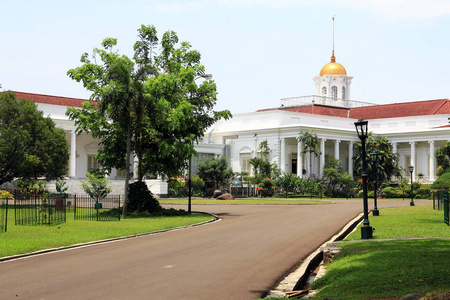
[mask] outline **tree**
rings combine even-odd
[[[253,167],[254,173],[255,183],[258,183],[265,178],[271,178],[273,169],[274,169],[274,165],[270,164],[269,158],[271,149],[268,145],[268,141],[264,139],[260,144],[258,148],[258,153],[257,157],[250,159],[250,163]]]
[[[300,132],[300,136],[298,138],[299,141],[304,143],[303,144],[302,154],[309,153],[309,160],[310,164],[308,172],[309,173],[309,177],[311,178],[312,172],[312,154],[317,157],[317,156],[322,154],[320,150],[319,149],[319,140],[316,134],[311,131],[307,132]]]
[[[442,147],[436,150],[436,158],[438,167],[438,174],[439,176],[445,173],[446,173],[450,172],[450,141],[446,141],[448,142]]]
[[[111,188],[109,187],[107,178],[103,172],[96,171],[86,173],[86,181],[82,181],[82,188],[89,196],[97,201],[104,198],[111,192]]]
[[[37,110],[36,104],[29,100],[22,99],[17,101],[16,96],[13,92],[2,92],[0,95],[0,184],[11,181],[15,178],[22,177],[33,179],[40,177],[46,177],[47,180],[53,180],[62,177],[67,171],[67,167],[69,158],[68,143],[65,139],[64,129],[56,128],[54,122],[48,117],[43,117],[43,113]]]
[[[130,163],[131,152],[135,153],[138,160],[138,181],[142,181],[145,174],[151,173],[170,177],[180,174],[180,170],[185,167],[189,157],[195,153],[193,144],[203,135],[205,130],[221,118],[228,119],[232,115],[227,111],[212,111],[216,101],[216,84],[210,80],[205,81],[198,87],[194,80],[204,75],[206,69],[200,63],[201,53],[191,49],[189,43],[183,42],[177,49],[178,37],[174,31],[165,32],[160,43],[161,49],[158,55],[155,50],[159,41],[155,27],[142,25],[138,32],[139,39],[134,45],[134,57],[132,59],[111,50],[117,43],[117,39],[107,38],[102,42],[103,49],[95,49],[93,55],[94,61],[90,60],[87,53],[83,54],[81,60],[82,66],[68,71],[68,75],[74,80],[83,82],[84,87],[93,93],[90,99],[94,102],[84,102],[82,109],[69,108],[67,113],[77,126],[77,133],[84,131],[99,139],[101,148],[97,156],[102,168],[109,171],[113,168],[126,169],[125,190],[127,192],[130,173]],[[122,217],[126,216],[127,193],[126,192]],[[102,63],[97,65],[97,54]]]
[[[214,158],[198,164],[198,176],[203,179],[207,186],[208,187],[213,187],[216,189],[218,189],[220,185],[225,185],[229,180],[229,179],[233,177],[233,173],[232,169],[228,169],[228,163],[226,158],[222,156],[218,159]]]
[[[366,142],[366,158],[368,179],[370,183],[374,180],[373,175],[373,167],[377,168],[378,183],[388,182],[393,176],[397,177],[401,176],[401,169],[398,165],[398,154],[392,152],[391,145],[385,136],[374,138],[371,132],[369,132]],[[362,163],[361,150],[353,157],[355,174],[361,174],[362,170]],[[370,160],[370,154],[376,151],[378,152],[376,165]],[[355,145],[359,150],[361,147],[361,142],[356,142]]]
[[[352,177],[349,173],[344,171],[341,161],[333,158],[330,158],[325,164],[322,179],[326,185],[326,191],[327,195],[335,197],[343,196],[347,196],[354,185],[354,181]]]

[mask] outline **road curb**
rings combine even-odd
[[[363,214],[361,213],[349,222],[340,230],[338,234],[334,235],[331,239],[322,244],[317,250],[312,253],[301,263],[299,267],[282,280],[274,289],[270,291],[267,297],[278,298],[282,297],[286,297],[286,292],[289,292],[303,289],[307,282],[310,276],[319,265],[323,258],[323,253],[321,249],[329,243],[338,241],[344,239],[348,235],[355,230],[357,226],[363,219]]]
[[[121,237],[102,240],[90,242],[76,244],[62,247],[46,249],[24,254],[9,256],[4,257],[0,258],[0,263],[6,262],[14,260],[21,259],[29,257],[41,255],[54,252],[61,251],[90,246],[107,243],[129,239],[139,237],[168,232],[173,231],[195,227],[212,223],[216,222],[222,219],[216,215],[210,213],[202,212],[194,212],[212,216],[215,219],[195,224],[183,226],[151,232],[144,233],[140,234]]]

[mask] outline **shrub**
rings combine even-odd
[[[147,185],[143,182],[135,182],[129,185],[127,209],[131,212],[142,213],[146,212],[147,213],[152,213],[159,212],[161,209],[159,202],[155,199],[153,195],[148,189]]]
[[[450,173],[443,173],[431,186],[431,188],[434,189],[446,190],[450,189]]]
[[[265,197],[268,196],[273,196],[274,192],[274,184],[271,178],[265,178],[259,183],[259,187],[263,188],[262,192]]]
[[[192,190],[192,194],[196,196],[203,196],[204,194],[205,183],[204,180],[197,175],[196,175],[192,177],[191,182]]]
[[[4,190],[0,190],[0,199],[11,199],[13,198],[12,194],[8,191]]]
[[[185,187],[186,183],[185,182],[184,177],[173,177],[168,180],[168,191],[170,196],[173,197],[181,197],[185,195]]]
[[[95,199],[100,199],[104,198],[111,192],[111,188],[108,185],[108,181],[104,173],[97,171],[93,171],[86,174],[87,181],[81,181],[82,185],[82,189],[91,197]]]
[[[398,189],[388,186],[389,187],[385,187],[382,191],[382,196],[388,198],[396,198],[401,197],[401,195],[398,190]]]

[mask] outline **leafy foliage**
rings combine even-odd
[[[283,189],[285,193],[286,198],[288,197],[288,193],[294,193],[297,188],[299,184],[299,182],[298,182],[300,178],[295,175],[291,173],[285,173],[278,178],[276,182],[276,186]]]
[[[130,184],[128,194],[128,211],[136,213],[144,213],[142,212],[151,213],[155,213],[161,211],[161,207],[159,203],[148,189],[148,188],[145,182],[140,182],[138,181]]]
[[[179,175],[194,151],[193,143],[203,136],[204,131],[218,120],[222,118],[228,119],[231,115],[229,111],[213,111],[217,95],[215,82],[206,79],[199,87],[194,80],[205,75],[205,68],[200,62],[201,56],[198,51],[192,50],[189,43],[183,42],[178,46],[178,38],[175,32],[171,31],[164,33],[160,43],[155,26],[142,26],[138,31],[138,40],[134,45],[134,57],[132,59],[111,50],[117,43],[117,39],[109,38],[105,39],[102,44],[103,49],[95,49],[92,62],[86,52],[81,58],[82,66],[69,70],[68,75],[73,79],[82,83],[86,89],[92,92],[91,99],[94,103],[84,103],[82,109],[69,108],[66,113],[76,124],[78,133],[84,131],[99,139],[101,148],[98,154],[99,163],[107,170],[113,168],[126,169],[125,188],[127,189],[129,179],[130,153],[135,152],[138,159],[138,180],[141,181],[146,174],[151,173],[169,177]],[[160,52],[156,54],[156,49],[159,44]],[[101,64],[97,64],[97,57],[101,59]],[[126,216],[126,204],[122,213]]]
[[[370,131],[366,140],[366,156],[368,180],[370,182],[374,180],[373,175],[373,168],[376,167],[377,171],[378,182],[381,183],[388,182],[393,177],[401,177],[401,169],[398,165],[398,154],[392,152],[391,146],[385,136],[377,137],[375,139]],[[360,150],[353,158],[354,162],[354,175],[362,175],[362,154]],[[370,154],[375,151],[378,152],[376,164],[370,160]],[[355,146],[359,149],[361,149],[361,142],[355,142]]]
[[[445,173],[441,175],[431,186],[432,189],[445,190],[449,190],[450,188],[450,173]]]
[[[321,151],[319,149],[319,140],[316,134],[311,131],[307,132],[300,132],[300,136],[298,137],[298,141],[303,142],[302,154],[309,153],[310,158],[309,159],[310,163],[308,173],[310,178],[313,174],[312,173],[312,155],[317,156],[321,155]]]
[[[222,185],[224,185],[233,177],[233,173],[232,169],[228,169],[228,163],[226,158],[222,156],[218,159],[214,158],[198,164],[198,175],[205,183],[207,188],[210,187],[217,189]]]
[[[111,192],[111,188],[108,186],[108,182],[107,178],[103,172],[95,171],[87,172],[86,177],[87,181],[81,181],[82,185],[82,189],[91,197],[95,199],[103,199]]]
[[[438,175],[441,176],[442,174],[450,172],[450,141],[446,141],[448,142],[442,147],[436,150],[436,157],[438,168]]]
[[[37,106],[32,101],[23,99],[16,101],[16,95],[12,92],[4,92],[0,94],[0,184],[11,181],[15,178],[21,177],[30,178],[46,177],[47,180],[56,179],[66,174],[69,157],[68,144],[65,138],[64,129],[56,128],[54,122],[48,117],[43,117],[43,113],[37,110]]]
[[[354,186],[354,181],[351,175],[343,170],[341,161],[333,158],[331,158],[325,163],[324,170],[322,180],[325,182],[326,186],[325,194],[328,196],[337,197],[348,197],[350,192]]]

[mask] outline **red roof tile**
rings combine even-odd
[[[45,104],[65,106],[80,107],[83,102],[88,100],[84,99],[81,99],[65,97],[46,95],[30,93],[12,91],[16,94],[16,99],[23,99],[31,100],[32,102]]]
[[[259,110],[257,112],[273,110],[280,110],[321,115],[358,119],[377,119],[429,115],[450,114],[450,99],[439,99],[437,100],[433,100],[410,102],[379,105],[351,108],[350,109],[314,104],[314,105],[291,107],[283,107]]]
[[[398,103],[354,108],[350,109],[350,118],[359,119],[376,119],[387,118],[404,117],[428,115],[446,114],[450,114],[450,99],[439,99],[437,100],[432,100],[412,102]]]

